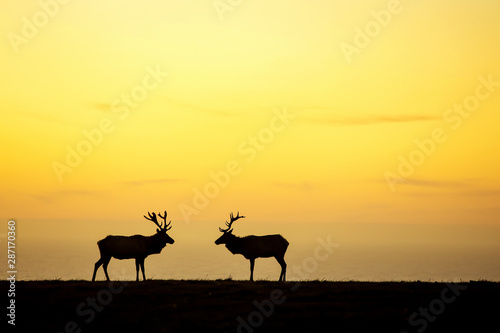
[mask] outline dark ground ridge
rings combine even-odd
[[[15,286],[16,330],[34,329],[38,332],[258,332],[279,332],[287,330],[310,332],[326,331],[333,332],[447,332],[500,331],[498,316],[500,312],[500,282],[480,281],[458,282],[373,282],[351,281],[344,282],[330,281],[293,281],[284,283],[265,281],[237,281],[229,280],[164,280],[99,282],[81,281],[17,281]],[[9,281],[0,281],[1,288],[7,294]],[[3,315],[5,323],[10,318]]]

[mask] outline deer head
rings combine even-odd
[[[230,222],[226,222],[226,229],[223,229],[219,227],[219,231],[223,233],[223,235],[218,238],[215,242],[215,244],[219,245],[220,244],[224,244],[233,236],[232,233],[233,229],[231,229],[233,223],[237,220],[241,218],[245,218],[245,216],[240,216],[238,211],[236,218],[231,212],[230,216]]]
[[[167,231],[171,229],[171,221],[167,224],[166,220],[167,218],[167,212],[165,211],[163,217],[161,213],[158,213],[158,216],[163,219],[163,225],[159,225],[161,224],[157,221],[157,218],[156,213],[152,213],[148,212],[149,218],[144,215],[144,216],[147,220],[152,221],[156,225],[158,226],[157,231],[157,233],[165,243],[173,244],[174,240],[167,234]]]

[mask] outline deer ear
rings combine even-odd
[[[232,234],[233,229],[231,229],[227,232],[231,234]]]

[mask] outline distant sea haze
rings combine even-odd
[[[326,249],[318,242],[291,244],[285,258],[288,265],[287,280],[374,281],[458,281],[481,280],[500,281],[500,247],[468,247],[461,244],[446,247],[425,245],[365,245],[346,243],[333,245]],[[196,243],[190,244],[177,242],[173,245],[169,245],[159,254],[148,257],[145,262],[146,279],[166,279],[224,279],[245,280],[249,279],[249,261],[240,255],[233,255],[222,246],[207,246]],[[19,247],[18,262],[18,280],[91,280],[94,264],[100,258],[95,241],[81,242],[46,241],[40,240]],[[133,260],[123,260],[111,259],[108,270],[111,280],[135,280],[135,264]],[[256,260],[254,276],[256,280],[278,280],[281,268],[274,258]],[[96,280],[105,280],[102,268],[98,271]],[[6,278],[4,270],[2,278]]]

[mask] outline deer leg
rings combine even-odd
[[[253,281],[253,276],[255,261],[255,259],[250,259],[250,269],[251,273],[250,277],[250,281]]]
[[[93,275],[92,278],[92,282],[96,281],[95,280],[96,274],[98,269],[103,263],[103,261],[101,257],[95,264],[94,269]]]
[[[281,273],[279,279],[279,281],[286,281],[286,269],[287,265],[285,261],[284,262],[284,257],[275,257],[278,262],[281,266]]]
[[[145,274],[144,264],[144,260],[146,259],[141,259],[140,261],[141,271],[142,269],[143,281],[147,280],[146,279]]]
[[[136,273],[136,281],[139,281],[139,264],[140,266],[139,258],[137,258],[135,259]]]
[[[106,257],[103,261],[103,270],[104,270],[107,281],[110,281],[109,276],[107,270],[108,265],[110,261],[111,257],[107,258]]]

